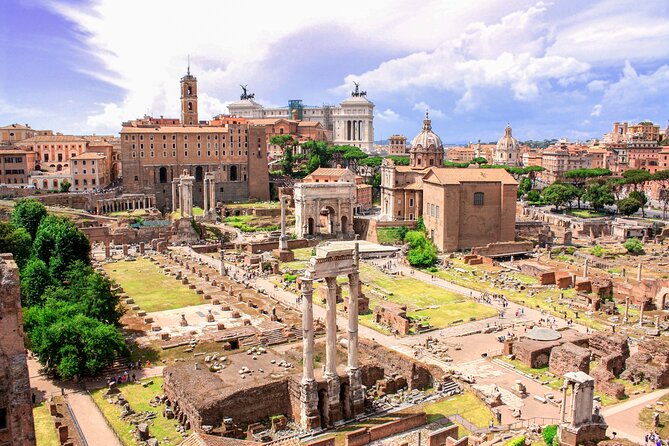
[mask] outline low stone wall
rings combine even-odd
[[[279,245],[278,239],[274,241],[256,242],[250,242],[242,245],[242,248],[248,252],[254,254],[265,252],[270,252],[275,249],[278,249]],[[297,249],[317,246],[319,242],[318,240],[297,239],[295,240],[288,240],[288,245],[289,249]]]
[[[519,242],[501,242],[491,243],[481,247],[472,248],[471,254],[489,257],[500,257],[532,252],[534,248],[532,242],[523,241]]]
[[[377,441],[425,425],[427,422],[427,415],[423,412],[380,425],[374,427],[358,429],[350,433],[346,436],[346,446],[362,446],[374,441]]]

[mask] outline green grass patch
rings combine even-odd
[[[43,402],[33,408],[33,412],[37,446],[60,446],[59,438],[53,421],[52,421],[47,404]]]
[[[129,403],[130,407],[137,412],[152,411],[159,415],[148,424],[151,435],[159,439],[161,445],[168,446],[177,446],[184,438],[174,429],[179,424],[175,419],[169,420],[162,416],[162,406],[153,408],[148,403],[153,397],[164,394],[161,388],[163,381],[163,377],[152,378],[153,384],[145,387],[139,384],[124,384],[119,386],[123,395]],[[92,392],[92,396],[95,402],[116,433],[122,439],[124,446],[136,446],[137,444],[131,433],[132,426],[119,418],[122,409],[119,405],[109,404],[104,396],[105,388]]]
[[[377,238],[379,244],[392,245],[399,244],[403,241],[403,237],[407,232],[406,228],[398,227],[390,227],[386,228],[377,228]]]
[[[658,428],[653,427],[653,418],[655,411],[655,404],[651,408],[645,407],[642,409],[639,415],[639,424],[644,427],[648,431],[656,431],[663,438],[669,437],[669,413],[660,412],[660,423]],[[658,400],[664,404],[663,409],[669,404],[669,395],[665,395]]]
[[[433,326],[441,328],[446,327],[459,320],[467,322],[472,318],[483,319],[495,316],[497,312],[495,309],[475,302],[466,297],[420,280],[404,276],[389,276],[371,266],[363,264],[360,269],[362,282],[366,284],[364,292],[370,300],[370,308],[374,308],[385,301],[378,294],[384,295],[388,301],[407,306],[407,316],[414,318],[423,318]],[[371,288],[375,292],[368,292]],[[344,292],[348,291],[345,287]]]
[[[193,207],[193,212],[194,216],[200,216],[204,215],[204,212],[202,208],[198,207]],[[180,218],[180,210],[178,207],[177,210],[171,213],[170,215],[173,220],[176,219]]]
[[[573,209],[567,211],[567,214],[575,217],[582,218],[598,218],[607,216],[608,214],[604,212],[584,209]]]
[[[137,210],[127,211],[116,211],[109,214],[107,215],[114,217],[127,217],[144,216],[149,215],[149,214],[148,210],[144,209],[135,209]]]
[[[223,221],[227,224],[244,232],[251,233],[249,232],[268,231],[275,231],[281,229],[280,225],[274,224],[269,224],[265,221],[257,221],[258,219],[252,215],[244,215],[240,216],[236,216],[226,217]]]
[[[134,299],[136,305],[146,312],[152,312],[175,309],[183,307],[204,304],[202,296],[182,285],[172,276],[163,274],[158,266],[143,258],[138,258],[134,261],[122,261],[106,264],[102,266],[112,279],[121,286],[128,296]]]

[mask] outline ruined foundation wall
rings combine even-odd
[[[443,375],[443,371],[436,366],[424,365],[407,356],[394,352],[383,347],[365,340],[360,340],[359,345],[359,351],[372,357],[371,362],[383,368],[386,375],[399,374],[406,378],[409,389],[418,389],[427,387],[432,385],[434,381]]]

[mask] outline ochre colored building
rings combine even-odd
[[[28,176],[35,167],[36,153],[17,149],[0,149],[0,184],[7,185],[28,185]]]
[[[223,124],[200,122],[197,116],[197,79],[189,73],[181,79],[182,125],[162,125],[144,120],[124,122],[121,132],[122,175],[125,192],[155,194],[157,209],[172,210],[172,182],[178,179],[184,170],[194,177],[193,204],[203,207],[203,182],[205,173],[212,172],[215,178],[215,200],[222,202],[244,201],[250,199],[269,200],[269,176],[267,162],[267,149],[265,129],[261,126],[253,126],[245,120],[235,119],[233,123],[227,121]]]
[[[70,190],[75,191],[92,191],[103,188],[110,183],[110,177],[109,164],[106,156],[100,153],[95,153],[89,152],[74,157],[71,161],[71,167],[72,185]]]
[[[443,165],[444,149],[440,138],[432,131],[430,119],[425,118],[422,131],[411,142],[409,166],[397,166],[389,159],[384,160],[381,171],[381,218],[393,220],[415,220],[422,216],[429,236],[440,251],[447,251],[466,249],[491,243],[515,241],[515,213],[517,182],[503,169],[454,168],[438,167]]]

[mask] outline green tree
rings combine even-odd
[[[542,190],[542,195],[545,202],[555,206],[555,210],[558,211],[560,206],[570,203],[577,196],[578,191],[575,186],[567,184],[555,183]]]
[[[407,253],[407,259],[410,265],[420,267],[428,267],[434,265],[438,257],[437,249],[430,240],[428,240],[424,232],[416,230],[406,232],[405,240],[409,245],[409,249]]]
[[[60,183],[60,192],[62,193],[68,193],[71,187],[71,183],[70,183],[66,180]]]
[[[612,175],[612,172],[608,169],[601,169],[597,168],[595,169],[576,169],[569,171],[564,174],[565,179],[571,180],[572,184],[579,190],[583,190],[585,186],[588,179]],[[580,199],[580,195],[577,195],[578,201],[578,207],[581,207]]]
[[[659,200],[662,204],[663,215],[663,219],[666,219],[667,215],[667,210],[669,206],[669,170],[664,170],[656,172],[653,176],[651,180],[659,183],[661,187],[660,187],[658,196]]]
[[[127,354],[127,348],[122,334],[117,328],[81,314],[79,314],[79,305],[50,299],[42,306],[32,306],[25,311],[25,325],[31,348],[47,371],[54,373],[62,379],[69,379],[79,376],[96,374],[118,357]]]
[[[323,141],[307,141],[301,144],[302,149],[307,155],[307,170],[309,174],[319,168],[328,166],[331,160],[331,154],[328,150],[327,142]]]
[[[112,285],[111,281],[102,275],[94,271],[92,267],[79,260],[71,264],[65,275],[65,280],[68,285],[69,300],[73,302],[78,302],[82,309],[82,313],[87,316],[108,324],[117,325],[123,312],[120,302],[120,298],[116,292],[112,291]]]
[[[623,215],[628,216],[636,213],[641,207],[641,203],[637,200],[633,198],[628,198],[617,201],[618,212]]]
[[[343,154],[344,166],[349,168],[357,173],[358,171],[358,165],[359,161],[368,157],[368,155],[359,148],[353,146],[349,146],[346,152]]]
[[[46,207],[39,201],[32,199],[21,199],[16,202],[11,215],[11,222],[16,226],[25,228],[30,235],[32,239],[34,239],[40,223],[47,214]]]
[[[553,444],[553,440],[557,433],[557,425],[548,425],[543,428],[542,433],[545,445],[550,446]]]
[[[536,190],[532,189],[534,190],[530,190],[527,194],[527,201],[531,203],[538,203],[542,202],[542,197],[540,192]]]
[[[532,183],[530,179],[528,178],[522,178],[519,184],[518,191],[520,195],[523,195],[529,192],[532,188]]]
[[[418,231],[426,232],[426,229],[422,215],[418,217],[416,226]]]
[[[636,255],[643,253],[644,249],[642,242],[636,238],[628,238],[623,245],[627,252],[631,254]]]
[[[637,200],[640,204],[641,209],[642,213],[642,217],[645,217],[645,205],[647,204],[648,200],[646,194],[641,190],[634,190],[627,196],[630,198]]]
[[[44,294],[48,287],[55,285],[49,273],[47,265],[40,259],[34,258],[29,260],[21,271],[20,278],[22,302],[22,307],[27,308],[36,305],[41,305],[44,301]]]
[[[388,156],[389,160],[390,158],[396,166],[408,166],[410,163],[410,157],[406,156],[400,156],[395,155],[391,156]]]
[[[291,176],[293,175],[293,159],[294,155],[293,151],[297,141],[289,134],[285,134],[281,135],[275,135],[270,138],[270,144],[279,146],[281,148],[283,155],[282,159],[279,164],[281,164],[284,175]]]
[[[7,253],[11,253],[20,270],[23,267],[31,255],[32,245],[32,241],[31,237],[25,228],[21,227],[17,227],[13,224],[9,222],[0,222],[0,252]]]
[[[590,183],[588,186],[583,196],[584,201],[590,202],[595,210],[600,210],[606,205],[610,205],[614,204],[615,200],[614,196],[609,186],[605,183]]]
[[[476,157],[471,160],[471,163],[476,164],[477,164],[479,168],[480,166],[488,163],[487,159],[484,157]]]
[[[651,180],[651,174],[647,171],[643,169],[632,169],[622,173],[623,178],[627,184],[632,184],[634,189],[637,190],[639,186],[643,186],[644,183]]]
[[[90,245],[86,236],[78,229],[74,223],[67,218],[50,215],[43,219],[38,229],[33,245],[35,256],[46,263],[52,278],[60,281],[71,264],[78,260],[89,264]]]

